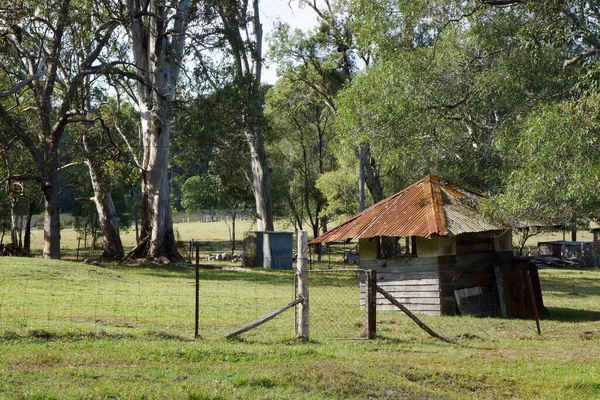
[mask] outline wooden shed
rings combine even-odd
[[[474,314],[487,315],[506,315],[503,297],[509,296],[514,287],[503,291],[502,283],[503,278],[522,273],[514,269],[511,231],[484,218],[478,210],[479,203],[485,196],[435,176],[427,176],[412,185],[374,205],[315,239],[310,243],[324,243],[343,240],[358,240],[360,258],[358,268],[377,271],[377,284],[390,293],[412,311],[432,315]],[[397,252],[392,256],[383,257],[382,246],[390,246],[391,241]],[[392,305],[382,297],[378,302],[378,309],[393,309]],[[533,278],[539,287],[537,272]]]

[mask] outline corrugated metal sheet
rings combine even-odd
[[[502,227],[495,225],[484,219],[477,210],[480,200],[484,197],[456,186],[441,186],[444,214],[449,235],[456,235],[469,232],[481,232],[502,229]]]
[[[368,238],[380,236],[416,236],[428,238],[435,236],[457,235],[461,233],[478,232],[502,229],[486,220],[477,212],[477,207],[480,201],[484,196],[465,189],[435,176],[427,176],[414,184],[372,206],[326,233],[314,239],[311,243],[323,243],[361,238]]]

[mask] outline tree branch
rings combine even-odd
[[[9,180],[22,181],[34,180],[39,182],[43,182],[45,178],[41,176],[36,174],[19,174],[17,175],[13,175],[6,178],[0,181],[0,184],[4,182]]]
[[[582,61],[582,60],[596,55],[600,53],[600,49],[598,48],[592,48],[594,49],[589,49],[573,58],[565,60],[563,63],[563,69],[567,69]]]
[[[483,3],[488,5],[497,6],[505,6],[517,4],[527,4],[529,0],[479,0]]]
[[[10,96],[17,92],[22,88],[35,80],[36,80],[44,76],[46,73],[45,69],[39,69],[36,73],[18,83],[8,90],[0,92],[0,97],[5,97]]]

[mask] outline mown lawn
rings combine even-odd
[[[553,317],[542,322],[542,335],[537,334],[534,321],[463,317],[422,317],[426,324],[457,343],[448,345],[430,337],[399,312],[387,312],[378,314],[378,339],[374,341],[358,340],[363,328],[353,302],[335,300],[357,295],[354,278],[349,275],[313,277],[312,302],[333,303],[332,309],[316,311],[309,344],[294,339],[292,311],[234,340],[222,339],[225,334],[244,323],[289,302],[293,295],[293,276],[292,272],[201,269],[201,337],[193,340],[193,268],[134,264],[125,266],[80,264],[36,259],[5,259],[0,259],[0,398],[73,398],[182,398],[186,399],[297,398],[390,398],[460,399],[467,398],[600,398],[600,270],[540,270],[545,302]],[[348,333],[345,340],[338,340],[340,326]]]

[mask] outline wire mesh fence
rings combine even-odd
[[[196,267],[188,265],[96,265],[25,259],[4,259],[0,265],[0,335],[60,335],[64,334],[105,335],[158,335],[191,339],[195,337]],[[258,269],[251,270],[233,267],[215,268],[200,267],[199,272],[199,336],[204,339],[218,339],[247,323],[292,301],[294,297],[294,271],[270,271]],[[248,339],[275,340],[290,339],[294,334],[294,312],[290,311],[280,317],[245,335]]]
[[[45,260],[36,260],[32,262],[4,262],[0,271],[0,332],[10,332],[21,334],[37,331],[46,331],[54,334],[73,333],[113,334],[118,335],[153,333],[189,337],[193,334],[193,270],[188,267],[163,265],[159,266],[107,267],[98,265],[61,263]]]
[[[99,265],[10,258],[0,260],[0,335],[54,334],[123,335],[158,335],[193,339],[195,323],[195,267],[190,265]],[[496,282],[497,276],[489,274],[470,275],[467,280],[437,283],[428,281],[418,274],[379,274],[378,283],[439,333],[451,338],[468,336],[494,340],[516,336],[529,337],[537,334],[531,306],[534,302],[541,307],[541,291],[557,292],[565,280],[542,280],[541,288],[531,291],[528,275],[520,271],[503,274],[501,278],[504,284],[502,293]],[[270,270],[262,268],[215,267],[203,265],[199,270],[199,336],[203,339],[220,339],[244,325],[295,300],[295,270]],[[364,290],[365,270],[309,270],[310,339],[365,339],[366,317]],[[383,307],[385,301],[378,295],[377,337],[410,340],[424,335],[404,314],[393,307]],[[273,342],[296,338],[296,319],[293,310],[289,310],[269,322],[243,334],[244,340]],[[550,309],[566,315],[541,321],[542,332],[562,329],[558,325],[565,318],[578,318],[577,306],[567,309]],[[482,315],[502,317],[501,298],[514,319],[481,318]],[[460,314],[464,316],[439,316],[426,314]],[[427,307],[442,311],[427,313]],[[589,312],[581,319],[590,319]]]
[[[366,272],[362,270],[341,270],[309,270],[309,275],[310,323],[310,337],[316,339],[358,339],[365,338],[366,322],[365,304],[361,305],[360,282],[365,279]]]
[[[294,272],[290,270],[283,271],[237,268],[225,269],[201,269],[200,273],[199,334],[203,339],[216,339],[223,338],[243,326],[275,310],[284,306],[294,300]],[[294,314],[291,310],[264,324],[244,334],[243,339],[248,340],[276,341],[294,338]]]

